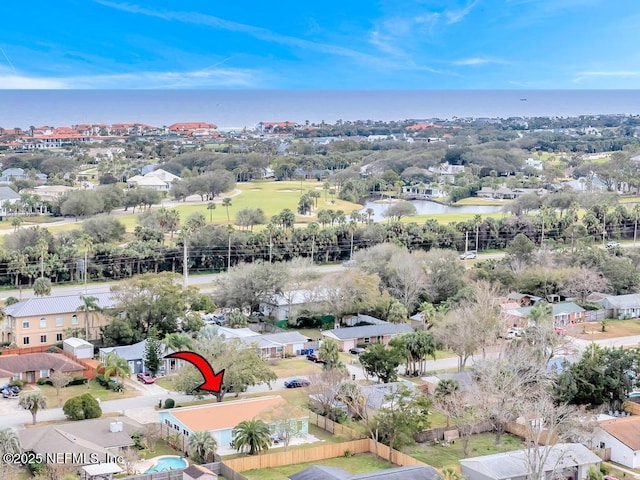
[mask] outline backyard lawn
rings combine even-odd
[[[317,461],[312,463],[299,464],[267,469],[253,470],[242,472],[249,480],[285,480],[292,474],[313,465],[327,466],[341,468],[353,474],[370,472],[393,467],[385,461],[377,458],[369,454],[363,454],[354,456],[349,458],[341,457]]]
[[[464,458],[462,441],[459,439],[447,446],[439,444],[416,444],[402,449],[403,452],[415,458],[436,468],[443,468],[448,467],[457,468],[459,465],[458,460]],[[495,441],[495,436],[491,433],[473,435],[470,440],[470,456],[474,457],[509,451],[517,450],[522,448],[521,439],[517,437],[505,434],[501,439],[501,446],[497,447],[494,445]]]
[[[99,399],[100,401],[113,400],[138,396],[141,394],[133,388],[125,388],[124,392],[114,392],[103,387],[93,380],[88,383],[89,384],[69,386],[61,389],[59,398],[56,394],[56,391],[54,387],[47,385],[40,385],[32,387],[37,389],[42,393],[46,400],[47,404],[47,408],[56,408],[63,405],[69,398],[81,395],[85,393],[89,393],[95,398]]]
[[[627,320],[608,320],[605,328],[605,332],[602,332],[602,327],[600,322],[588,322],[581,324],[574,324],[568,328],[568,334],[578,339],[595,340],[599,340],[613,338],[636,335],[640,335],[640,319],[629,319]]]
[[[321,373],[321,365],[308,360],[304,357],[298,357],[296,358],[277,360],[271,360],[267,362],[269,366],[277,376],[280,379],[302,376],[307,376]]]

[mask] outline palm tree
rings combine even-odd
[[[445,427],[450,428],[450,422],[451,412],[455,404],[461,400],[458,397],[460,386],[457,380],[453,379],[443,379],[438,382],[436,387],[434,396],[437,404],[445,411],[447,423]]]
[[[263,420],[257,419],[241,421],[233,430],[233,438],[234,446],[238,452],[246,450],[249,455],[259,454],[263,451],[267,451],[271,443],[271,436],[269,427]]]
[[[210,214],[210,223],[214,222],[213,221],[212,216],[213,218],[213,210],[217,209],[216,208],[216,206],[214,202],[209,202],[207,205],[207,210],[209,210]]]
[[[206,463],[211,455],[216,452],[217,444],[215,439],[214,439],[209,431],[196,431],[189,436],[188,443],[188,450],[192,461],[196,463]]]
[[[84,303],[78,307],[78,311],[84,311],[85,315],[85,340],[89,341],[90,339],[89,317],[89,313],[91,312],[92,326],[93,328],[93,312],[102,312],[102,309],[98,303],[98,298],[93,296],[80,296],[80,300]]]
[[[166,335],[162,341],[167,351],[170,350],[174,352],[186,350],[191,350],[193,347],[193,343],[191,338],[187,335],[179,333],[171,333]]]
[[[35,296],[47,296],[51,294],[51,282],[48,278],[38,277],[34,282],[33,287]]]
[[[39,392],[30,392],[21,395],[19,401],[18,405],[25,409],[30,411],[32,415],[32,424],[35,425],[36,423],[36,417],[39,410],[46,408],[46,401],[43,395]]]
[[[99,365],[99,368],[104,368],[104,377],[107,379],[113,375],[120,378],[122,381],[123,386],[124,384],[124,378],[132,373],[128,363],[126,359],[118,356],[114,353],[110,353],[105,357],[105,361]],[[124,388],[123,391],[124,394]]]
[[[319,354],[320,358],[324,361],[323,368],[325,370],[330,370],[334,369],[341,370],[345,370],[345,367],[343,363],[339,358],[339,344],[334,340],[329,338],[322,341],[319,350]]]
[[[230,221],[229,212],[229,207],[232,206],[232,199],[227,197],[222,199],[222,204],[226,209],[228,223]]]
[[[0,457],[4,457],[6,455],[21,453],[22,451],[19,438],[16,432],[11,428],[0,429]],[[0,478],[4,479],[6,476],[6,468],[10,466],[9,462],[0,462]]]
[[[14,232],[17,232],[18,228],[22,225],[23,221],[24,220],[20,217],[17,216],[12,219],[11,224],[14,228]]]

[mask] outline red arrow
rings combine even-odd
[[[180,351],[165,356],[165,358],[176,358],[181,359],[193,364],[200,372],[204,378],[204,382],[196,388],[198,389],[217,393],[221,391],[222,383],[225,371],[223,368],[220,372],[215,373],[212,367],[206,358],[197,353],[188,351]]]

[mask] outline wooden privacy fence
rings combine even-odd
[[[611,318],[613,314],[613,309],[603,309],[601,310],[593,310],[585,311],[585,315],[584,320],[586,322],[599,322],[607,318]]]
[[[640,415],[640,404],[634,402],[628,401],[623,404],[623,409],[627,412],[633,415]]]
[[[335,435],[344,436],[350,439],[361,439],[366,436],[358,432],[351,428],[333,421],[323,416],[317,414],[309,410],[309,423],[315,425],[324,430]]]
[[[330,458],[342,457],[347,452],[354,455],[356,454],[373,453],[384,459],[389,459],[389,447],[369,439],[361,439],[341,443],[324,445],[316,447],[263,454],[255,456],[224,460],[224,464],[236,471],[241,472],[249,470],[270,468],[303,463],[315,462]],[[391,453],[391,463],[401,466],[416,465],[424,465],[424,463],[394,449]]]
[[[545,431],[541,431],[539,434],[535,432],[534,428],[514,422],[509,422],[505,428],[505,432],[515,435],[524,439],[525,441],[532,433],[536,433],[536,437],[535,440],[537,440],[539,444],[544,445],[555,444],[558,440],[556,436],[550,435]]]
[[[223,461],[227,466],[234,470],[242,472],[247,470],[271,468],[302,463],[313,462],[329,458],[341,457],[348,451],[353,454],[369,453],[369,443],[367,439],[363,439],[335,444],[329,444],[316,447],[299,449],[239,458]]]

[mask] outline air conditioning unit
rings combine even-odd
[[[114,433],[123,431],[123,423],[121,422],[110,422],[110,432]]]

